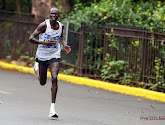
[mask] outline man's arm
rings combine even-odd
[[[42,41],[40,41],[37,39],[36,38],[39,34],[45,32],[46,30],[46,26],[47,28],[46,23],[47,22],[44,22],[40,23],[33,33],[31,35],[29,38],[29,41],[32,43],[37,44],[41,44],[51,46],[55,43],[51,41],[51,40],[46,42]]]
[[[63,32],[64,26],[62,24],[62,33],[60,39],[61,42],[63,46],[65,51],[66,51],[67,54],[70,53],[71,49],[70,46],[67,45],[65,41],[63,36]]]
[[[31,43],[38,44],[43,44],[43,41],[38,41],[40,40],[36,39],[36,35],[37,37],[38,35],[46,30],[46,26],[45,22],[41,22],[43,23],[40,23],[33,33],[31,35],[29,38],[29,40]]]

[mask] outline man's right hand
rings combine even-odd
[[[44,45],[51,46],[55,46],[56,44],[56,42],[54,40],[50,40],[46,42],[41,43]]]

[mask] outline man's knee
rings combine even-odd
[[[43,87],[46,83],[46,81],[40,81],[40,83]]]
[[[57,91],[58,87],[57,81],[57,77],[52,77],[52,84],[51,91]]]
[[[52,79],[52,83],[57,83],[57,75],[55,76],[53,76]]]
[[[42,86],[46,84],[47,79],[40,79],[40,81],[39,79],[40,83]]]
[[[42,86],[46,84],[47,78],[42,77],[38,76],[38,79],[40,83]]]

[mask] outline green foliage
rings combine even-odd
[[[68,62],[66,60],[62,60],[62,62],[64,65]]]
[[[11,54],[13,50],[12,45],[12,41],[8,39],[5,41],[5,47],[4,52],[5,50],[5,55]]]
[[[136,26],[145,27],[149,29],[161,29],[165,31],[165,5],[158,1],[149,0],[147,1],[139,1],[135,3],[130,0],[122,0],[124,1],[118,0],[102,0],[98,3],[92,3],[91,6],[84,6],[83,4],[79,3],[76,4],[72,12],[68,17],[67,19],[72,23],[81,25],[81,22],[96,23],[103,23],[120,24],[125,25]]]
[[[105,65],[102,66],[101,75],[101,77],[105,80],[111,78],[119,78],[120,75],[121,77],[121,71],[124,71],[124,66],[125,62],[122,60],[118,60],[116,61],[113,57],[112,59],[108,53],[107,52],[105,59]],[[107,33],[106,35],[107,35],[110,42],[109,47],[110,48],[112,48],[116,50],[117,51],[118,49],[116,37],[115,37],[113,29],[111,29],[111,33]]]
[[[154,91],[158,89],[158,84],[148,83],[146,83],[150,90],[154,90]]]
[[[102,61],[99,57],[96,61],[92,61],[89,65],[90,66],[88,66],[90,70],[100,69],[102,66]]]
[[[18,55],[21,55],[25,47],[25,44],[21,44],[20,46],[16,51]]]
[[[145,88],[146,84],[145,82],[139,82],[138,84],[140,87]]]
[[[7,55],[9,56],[6,56],[5,61],[9,63],[13,60],[12,59],[11,55]]]
[[[1,10],[14,11],[18,11],[17,8],[16,4],[16,0],[0,0],[0,8]],[[26,13],[31,13],[32,1],[33,0],[20,0],[21,12]],[[6,2],[3,2],[4,1]]]
[[[138,84],[140,87],[145,88],[156,91],[164,91],[165,83],[165,79],[163,78],[165,78],[164,74],[164,70],[162,64],[161,63],[161,59],[156,57],[155,62],[155,67],[154,71],[156,74],[156,83],[154,83],[149,80],[148,83],[143,82],[139,82]]]
[[[74,71],[74,68],[73,67],[68,69],[63,71],[63,74],[72,75],[73,75]]]
[[[66,17],[68,21],[72,23],[80,26],[81,22],[87,22],[89,20],[88,13],[85,12],[88,12],[88,7],[84,7],[81,3],[79,3],[75,5],[73,11],[72,10],[71,14],[68,14],[70,15]]]
[[[163,59],[165,59],[165,41],[163,41],[165,40],[161,41],[161,44],[162,48],[160,48],[160,52],[162,56]]]
[[[114,30],[112,29],[111,28],[111,33],[106,33],[106,35],[107,35],[110,42],[109,47],[111,48],[115,48],[113,49],[118,50],[117,41],[116,43],[117,40],[114,34]]]
[[[135,47],[139,47],[140,45],[140,41],[138,40],[134,41],[132,41],[132,45]]]
[[[93,3],[95,3],[100,1],[102,0],[71,0],[70,3],[71,7],[72,6],[76,4],[80,4],[80,3],[84,5],[85,6],[89,6]]]
[[[160,86],[161,86],[165,87],[165,81],[164,76],[165,78],[164,74],[164,70],[162,65],[161,64],[161,59],[160,58],[156,58],[155,61],[155,65],[156,79],[156,83]]]
[[[102,65],[102,59],[103,51],[102,42],[103,38],[102,34],[100,34],[93,29],[96,29],[96,26],[92,25],[89,25],[89,30],[91,31],[88,35],[84,34],[85,38],[84,36],[84,45],[83,52],[84,58],[83,67],[85,67],[85,69],[90,69],[86,72],[88,72],[91,74],[95,74],[96,76],[95,72],[97,68],[97,70],[101,69]]]
[[[63,19],[67,16],[65,12],[62,10],[62,6],[59,5],[59,2],[55,2],[56,7],[59,9],[60,14],[60,18]]]
[[[6,10],[12,11],[16,11],[16,2],[13,0],[5,0],[4,4],[3,1],[4,0],[0,0],[0,8]]]
[[[109,61],[112,60],[108,57],[110,57],[108,53],[105,59],[106,63],[105,61],[105,65],[103,65],[101,72],[101,77],[105,80],[111,78],[117,78],[121,75],[121,71],[125,70],[124,69],[124,64],[126,63],[122,60],[114,61]]]
[[[8,33],[11,29],[11,28],[14,24],[15,23],[4,21],[6,22],[1,22],[0,27],[1,25],[0,32]]]
[[[121,80],[119,82],[124,85],[129,85],[132,81],[132,76],[127,74],[128,73],[124,73],[124,76],[119,78]]]
[[[29,61],[33,63],[34,65],[35,61],[35,58],[33,57],[29,57]]]
[[[26,61],[29,60],[30,57],[28,56],[23,55],[21,56],[20,57],[21,62],[22,61]]]
[[[138,85],[138,86],[142,88],[146,88],[150,90],[154,90],[154,91],[158,90],[158,84],[153,84],[153,83],[149,81],[148,83],[143,82],[139,82]]]

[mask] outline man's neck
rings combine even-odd
[[[52,26],[56,26],[57,25],[57,21],[50,21],[50,23]]]
[[[50,21],[51,28],[55,30],[58,30],[59,29],[59,25],[57,21]]]

